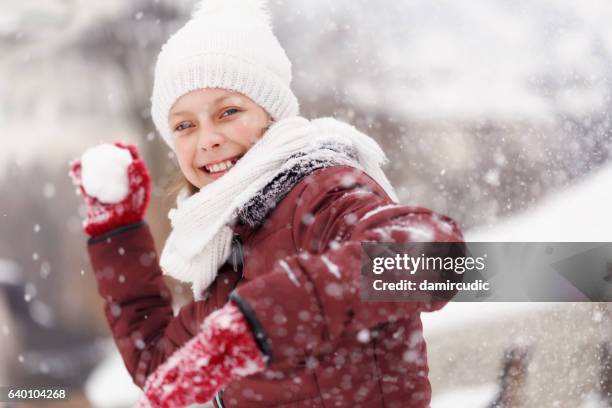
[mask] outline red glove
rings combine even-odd
[[[149,376],[143,389],[144,395],[135,408],[164,408],[185,407],[191,404],[199,404],[209,402],[220,389],[234,380],[262,371],[265,367],[265,360],[241,311],[230,301],[222,308],[214,312],[205,319],[198,334],[186,343],[170,357]]]
[[[73,182],[78,188],[77,192],[82,195],[87,207],[87,218],[83,222],[83,231],[91,237],[99,236],[119,227],[143,220],[150,198],[150,176],[145,164],[138,154],[136,146],[123,142],[115,142],[114,146],[129,150],[133,160],[127,169],[128,177],[129,192],[125,199],[118,203],[104,203],[87,193],[82,183],[81,174],[81,159],[76,159],[69,164],[71,168],[69,173]]]

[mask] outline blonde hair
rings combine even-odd
[[[174,175],[166,188],[165,194],[165,198],[172,207],[176,201],[178,195],[184,188],[187,192],[189,197],[198,192],[199,188],[195,186],[190,182],[187,179],[183,174],[179,169]]]

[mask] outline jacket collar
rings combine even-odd
[[[245,223],[239,218],[233,222],[228,225],[233,231],[234,235],[239,237],[243,242],[253,231],[254,233],[254,228],[249,225]]]
[[[255,195],[240,208],[238,210],[238,215],[234,221],[228,225],[243,241],[262,225],[268,216],[282,199],[286,196],[297,183],[315,170],[321,168],[335,165],[335,163],[325,160],[314,159],[308,156],[304,156],[304,160],[299,161],[293,166],[275,176],[259,193]]]

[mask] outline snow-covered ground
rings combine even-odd
[[[133,406],[138,400],[142,392],[134,383],[123,363],[121,356],[109,338],[108,356],[103,360],[89,376],[85,385],[85,392],[88,399],[94,408],[122,408]]]
[[[496,384],[484,384],[479,386],[458,388],[446,390],[439,395],[433,397],[431,403],[431,408],[484,408],[493,401],[498,390]]]
[[[138,401],[143,392],[134,384],[125,367],[120,354],[115,347],[111,339],[109,339],[109,345],[107,357],[102,361],[90,375],[86,381],[85,390],[86,395],[93,408],[125,408],[132,407]],[[187,408],[214,408],[211,402],[204,404],[193,404]]]

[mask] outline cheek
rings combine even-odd
[[[262,121],[257,118],[241,118],[241,120],[237,121],[236,128],[235,130],[237,137],[244,145],[249,146],[253,144],[260,138],[262,134],[262,129],[266,126],[266,122],[262,123]]]
[[[184,172],[190,168],[192,159],[192,153],[190,147],[185,144],[175,143],[175,154],[180,167]]]

